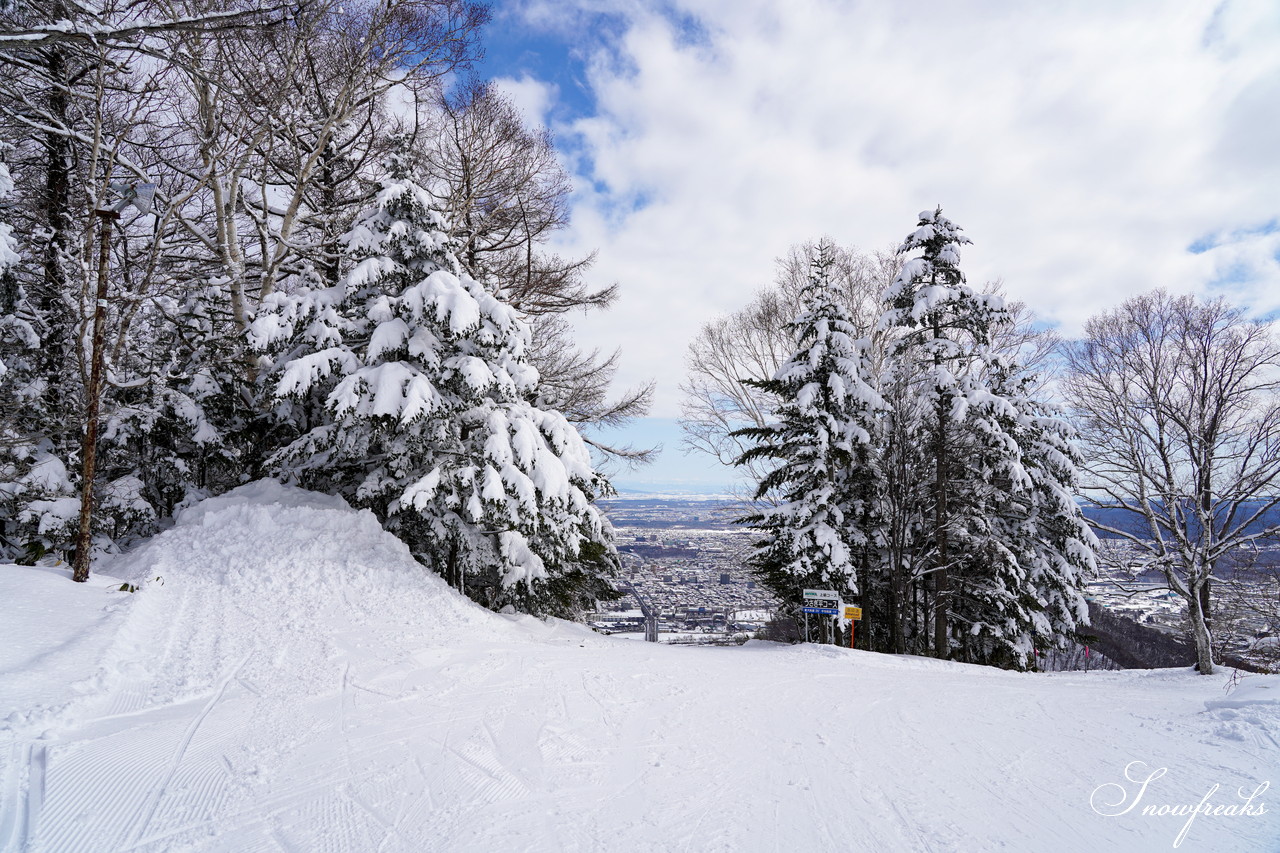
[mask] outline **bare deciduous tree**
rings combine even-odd
[[[1199,672],[1212,673],[1211,588],[1219,564],[1228,553],[1280,532],[1265,519],[1280,502],[1280,348],[1269,324],[1254,321],[1220,299],[1208,303],[1158,290],[1132,299],[1088,322],[1083,340],[1066,348],[1067,375],[1064,387],[1088,450],[1088,494],[1097,504],[1120,509],[1136,523],[1119,527],[1095,521],[1095,528],[1131,541],[1164,574],[1170,589],[1186,601]]]
[[[1276,553],[1273,542],[1263,546],[1242,548],[1232,553],[1215,584],[1211,606],[1215,660],[1225,660],[1231,655],[1271,672],[1280,672],[1280,566],[1273,562]]]
[[[571,328],[559,313],[532,317],[530,358],[539,370],[544,404],[561,412],[574,424],[608,428],[620,426],[648,412],[653,389],[652,382],[628,390],[615,400],[608,397],[609,386],[617,369],[618,350],[605,357],[597,350],[586,351],[578,348],[573,341]],[[651,460],[655,450],[607,443],[585,432],[583,438],[591,446],[608,456],[632,465],[644,464]]]
[[[186,77],[191,105],[184,113],[194,161],[188,169],[194,195],[207,196],[208,224],[193,225],[192,231],[220,261],[235,322],[246,328],[259,300],[271,293],[309,251],[316,250],[323,267],[332,258],[333,227],[321,227],[320,246],[308,235],[327,200],[337,200],[336,171],[354,181],[351,161],[359,162],[370,142],[366,129],[394,89],[422,98],[434,91],[441,76],[469,62],[476,51],[476,31],[488,18],[488,10],[469,0],[386,0],[382,2],[314,3],[284,26],[266,32],[211,39],[188,33],[174,43],[173,53]]]
[[[440,94],[423,144],[421,166],[430,179],[428,189],[435,194],[463,245],[458,257],[474,276],[487,277],[501,288],[503,298],[527,315],[558,313],[571,309],[608,306],[617,295],[616,284],[593,291],[582,277],[595,258],[565,259],[543,251],[548,237],[568,224],[571,181],[557,158],[549,130],[529,126],[516,106],[489,83],[472,82],[453,94]]]
[[[303,4],[285,3],[258,7],[202,8],[197,3],[183,9],[177,4],[124,3],[99,5],[69,0],[56,0],[49,8],[36,10],[41,15],[32,20],[0,22],[0,52],[73,44],[98,49],[120,49],[139,54],[157,55],[159,51],[152,41],[155,37],[175,32],[222,31],[233,28],[258,28],[274,25],[285,20]],[[0,12],[9,12],[21,6],[37,5],[2,2]]]

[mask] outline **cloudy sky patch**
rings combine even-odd
[[[1088,316],[1152,287],[1225,295],[1262,314],[1280,309],[1280,4],[1261,2],[1038,3],[707,0],[659,3],[528,0],[503,6],[490,35],[485,73],[502,77],[519,104],[553,129],[577,186],[573,227],[561,236],[561,252],[600,251],[595,276],[622,283],[622,298],[612,311],[580,319],[579,333],[588,346],[623,347],[621,383],[658,380],[656,417],[678,416],[684,350],[703,323],[742,304],[772,277],[773,261],[793,243],[825,235],[872,250],[894,246],[914,225],[916,212],[939,203],[974,239],[963,264],[972,282],[1002,279],[1009,294],[1028,303],[1042,321],[1074,334]]]

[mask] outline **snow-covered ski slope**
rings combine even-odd
[[[0,566],[0,849],[43,851],[879,851],[1152,851],[1173,849],[1188,817],[1141,813],[1145,807],[1234,806],[1235,814],[1196,814],[1178,850],[1280,851],[1280,678],[1250,676],[1228,692],[1226,679],[1172,671],[1027,675],[823,647],[679,648],[604,638],[572,624],[487,614],[424,573],[372,517],[333,499],[261,482],[195,507],[173,528],[79,586],[62,570]]]

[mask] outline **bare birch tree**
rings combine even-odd
[[[477,30],[487,19],[487,9],[466,0],[379,0],[372,2],[312,4],[285,26],[266,32],[211,39],[188,33],[174,44],[175,65],[187,75],[191,101],[186,128],[196,157],[189,172],[207,201],[212,224],[195,230],[219,259],[228,287],[231,310],[238,325],[245,329],[259,300],[273,292],[285,276],[296,271],[301,253],[316,248],[323,266],[332,254],[332,234],[323,233],[318,245],[305,234],[326,201],[335,199],[335,169],[355,175],[344,162],[361,156],[371,134],[364,132],[394,89],[425,98],[443,75],[474,58]]]
[[[1219,565],[1229,553],[1280,532],[1268,516],[1280,501],[1280,348],[1270,324],[1254,321],[1220,299],[1208,303],[1159,290],[1134,298],[1088,322],[1083,340],[1066,348],[1065,394],[1078,419],[1088,461],[1087,493],[1096,504],[1121,510],[1134,524],[1093,523],[1098,530],[1131,541],[1164,576],[1170,589],[1185,600],[1200,673],[1214,672],[1210,591]]]
[[[427,189],[435,195],[462,244],[460,260],[473,275],[489,277],[501,290],[502,297],[529,316],[582,308],[607,307],[617,296],[616,284],[593,290],[583,278],[595,255],[566,259],[545,251],[548,238],[569,224],[571,183],[558,158],[548,129],[530,125],[513,102],[488,83],[471,82],[453,94],[441,94],[434,103],[421,149],[421,167],[429,178]]]

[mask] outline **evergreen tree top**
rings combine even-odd
[[[898,255],[923,247],[927,253],[940,254],[946,247],[967,244],[972,242],[963,232],[961,228],[942,214],[940,205],[934,211],[921,211],[918,216],[917,229],[908,236],[897,250]],[[959,264],[959,255],[956,251],[953,257],[948,257],[948,262],[954,266]]]
[[[450,236],[450,228],[426,190],[408,177],[389,177],[384,180],[373,204],[358,216],[352,226],[340,239],[347,252],[355,258],[387,258],[416,271],[443,269],[456,274],[461,272],[455,253],[456,243]]]
[[[798,349],[778,369],[771,381],[762,384],[780,394],[786,400],[780,414],[789,406],[808,413],[827,407],[846,415],[852,407],[872,410],[883,408],[885,403],[863,378],[867,370],[865,360],[868,343],[859,336],[847,309],[841,300],[831,274],[834,258],[834,246],[825,241],[819,245],[811,264],[810,276],[802,290],[803,310],[789,325],[798,343]]]
[[[865,465],[875,412],[886,406],[868,380],[867,340],[860,339],[831,279],[834,247],[823,241],[812,260],[809,280],[802,290],[804,308],[790,327],[797,339],[797,349],[769,380],[757,383],[780,397],[775,421],[763,427],[744,429],[736,434],[756,441],[739,459],[739,464],[766,457],[778,463],[758,484],[756,498],[777,501],[745,520],[765,535],[757,544],[752,564],[786,584],[831,584],[846,590],[856,589],[854,555],[869,539],[858,523],[864,512],[858,489],[868,473]]]
[[[887,308],[879,320],[879,329],[894,327],[932,329],[935,338],[948,338],[943,330],[965,330],[983,344],[990,342],[990,329],[1009,320],[1003,299],[997,295],[977,293],[966,284],[966,278],[960,268],[960,246],[972,242],[955,223],[943,215],[940,207],[920,212],[916,229],[906,237],[897,252],[901,255],[918,251],[920,255],[906,260],[899,274],[882,296]]]

